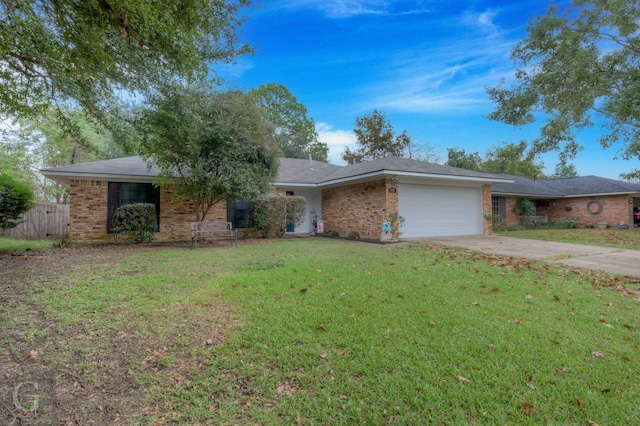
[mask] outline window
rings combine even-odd
[[[156,205],[157,227],[156,231],[159,231],[160,223],[160,188],[148,183],[108,182],[108,196],[107,229],[110,234],[112,231],[112,215],[114,210],[121,206],[136,203],[150,203]]]
[[[251,226],[253,219],[253,204],[249,201],[244,200],[240,201],[232,201],[227,204],[227,221],[231,223],[234,229],[243,228],[247,228]]]
[[[506,217],[506,198],[504,197],[492,197],[492,215],[496,216],[500,216],[503,219],[507,218]]]

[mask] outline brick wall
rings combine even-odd
[[[520,225],[520,219],[518,215],[514,211],[517,202],[520,197],[506,197],[505,201],[506,217],[506,225],[511,226],[516,226]],[[538,213],[542,215],[547,213]]]
[[[70,217],[69,236],[72,241],[110,240],[114,236],[107,233],[107,223],[108,181],[71,180],[69,190]],[[156,233],[156,240],[189,239],[190,235],[189,223],[195,221],[195,205],[191,202],[183,202],[174,200],[172,196],[173,192],[172,188],[163,186],[160,190],[160,232]],[[222,202],[213,206],[207,215],[206,220],[227,220],[226,203]]]
[[[69,188],[69,202],[70,206],[69,225],[69,238],[73,241],[86,241],[107,238],[107,199],[108,185],[106,181],[81,180],[71,180]]]
[[[482,186],[482,205],[483,227],[483,234],[488,235],[492,234],[492,193],[490,184],[486,184]]]
[[[621,195],[590,197],[568,198],[550,200],[546,200],[550,205],[538,207],[536,211],[538,215],[547,215],[550,222],[560,218],[569,217],[577,218],[579,227],[597,227],[598,223],[608,223],[609,227],[614,227],[623,222],[633,228],[633,204],[628,203],[631,197],[625,194]]]
[[[376,240],[380,239],[381,228],[384,220],[389,220],[391,214],[398,212],[398,190],[396,182],[388,179],[378,180],[326,189],[322,189],[322,210],[325,223],[325,232],[335,231],[339,233],[341,237],[346,237],[353,231],[357,231],[361,238]],[[389,188],[394,188],[390,193]]]

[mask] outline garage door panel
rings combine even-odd
[[[409,184],[400,184],[399,189],[399,213],[405,220],[404,225],[401,230],[402,236],[407,238],[418,237],[468,235],[482,234],[481,193],[481,188],[452,187]]]

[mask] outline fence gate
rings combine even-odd
[[[22,222],[17,227],[4,231],[4,237],[19,239],[35,240],[46,239],[66,239],[69,235],[68,222],[69,224],[69,204],[59,205],[38,204],[27,212],[23,214]]]

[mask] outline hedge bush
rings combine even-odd
[[[20,223],[21,215],[33,207],[35,197],[33,191],[29,185],[21,181],[14,179],[10,175],[0,175],[0,229],[12,229]]]
[[[304,216],[306,209],[306,201],[304,197],[290,196],[281,196],[278,195],[266,197],[265,199],[254,202],[253,226],[258,230],[264,238],[274,235],[280,237],[285,235],[287,224],[291,224],[298,225],[304,221]]]
[[[149,203],[135,203],[121,206],[113,212],[112,221],[112,231],[117,234],[132,234],[136,236],[131,240],[137,243],[153,241],[157,227],[156,205]]]

